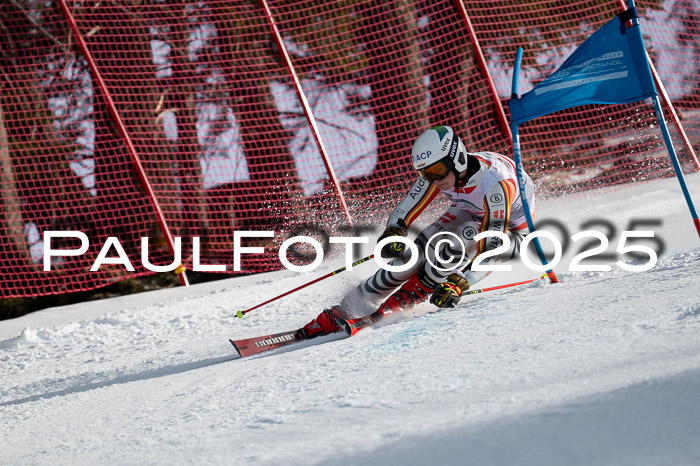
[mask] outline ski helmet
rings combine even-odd
[[[412,159],[414,168],[419,171],[422,177],[431,182],[445,178],[450,171],[454,172],[458,181],[461,172],[467,169],[467,151],[461,140],[449,126],[436,126],[422,133],[415,141],[412,151]]]

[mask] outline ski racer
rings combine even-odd
[[[469,152],[450,126],[437,126],[426,131],[417,138],[412,149],[412,164],[420,175],[405,197],[391,213],[384,231],[377,241],[394,236],[406,236],[409,226],[441,192],[449,198],[452,204],[436,221],[424,229],[414,241],[419,252],[419,259],[410,269],[402,272],[391,272],[381,269],[344,297],[340,304],[325,310],[299,331],[303,337],[310,338],[338,331],[337,317],[349,318],[353,315],[366,315],[376,310],[385,314],[406,310],[430,297],[430,302],[439,307],[455,307],[463,293],[491,272],[470,271],[471,262],[477,255],[501,246],[502,240],[492,236],[477,242],[472,238],[480,232],[495,231],[507,234],[511,240],[509,250],[499,256],[486,257],[481,263],[485,265],[511,260],[518,255],[521,239],[529,233],[522,201],[517,185],[515,165],[511,159],[493,152]],[[393,257],[392,266],[409,262],[411,253],[402,242],[393,242],[386,245],[381,252],[383,258]],[[525,189],[529,206],[534,217],[535,203],[534,184],[525,173]],[[438,239],[449,239],[448,233],[456,234],[462,242],[453,241],[449,244]]]

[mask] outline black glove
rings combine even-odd
[[[434,289],[430,299],[430,302],[440,308],[453,308],[458,304],[463,291],[465,291],[469,288],[469,284],[467,280],[459,275],[455,274],[451,274],[446,282],[440,284]]]
[[[399,257],[403,254],[406,245],[400,242],[392,242],[394,243],[389,243],[384,246],[381,251],[381,256],[384,258],[392,258]],[[382,235],[378,238],[378,242],[385,238],[392,236],[398,236],[405,237],[406,235],[405,230],[397,226],[390,226],[385,229]]]

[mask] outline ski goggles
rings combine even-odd
[[[444,159],[434,163],[427,167],[418,171],[421,176],[430,182],[438,181],[443,179],[448,176],[453,167],[452,161],[447,157]]]

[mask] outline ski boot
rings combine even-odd
[[[426,300],[429,295],[433,292],[433,289],[422,283],[417,273],[401,286],[401,288],[394,293],[383,303],[379,307],[376,312],[386,315],[396,312],[408,310],[420,303]]]
[[[341,329],[336,323],[336,319],[343,316],[337,307],[332,307],[323,311],[313,320],[297,331],[301,336],[308,339],[337,332]]]

